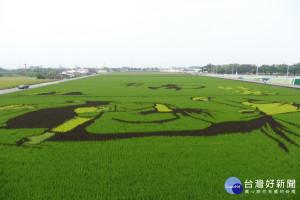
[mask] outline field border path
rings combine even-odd
[[[56,84],[68,81],[76,80],[89,77],[94,76],[96,75],[91,75],[89,76],[80,77],[69,79],[65,79],[57,81],[49,82],[42,83],[38,84],[30,85],[29,88],[30,89],[36,88],[49,85]],[[17,88],[9,88],[11,89],[6,89],[0,90],[0,95],[5,94],[11,93],[14,92],[21,91],[23,91]],[[27,88],[26,90],[28,90]]]
[[[241,81],[260,84],[266,85],[270,85],[280,87],[282,87],[296,89],[300,89],[300,85],[291,85],[285,84],[271,83],[267,83],[255,81],[240,79],[233,78],[227,77],[216,76],[204,75],[199,75],[201,76],[205,76],[207,77],[218,78],[232,80],[237,81]]]

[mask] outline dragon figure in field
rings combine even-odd
[[[45,128],[46,130],[42,134],[21,139],[14,145],[23,146],[30,146],[39,144],[45,141],[100,141],[138,137],[157,136],[212,136],[225,134],[242,133],[249,133],[255,130],[259,130],[264,134],[276,142],[284,151],[290,152],[284,141],[292,145],[299,146],[290,136],[300,137],[299,135],[288,128],[290,126],[300,128],[300,124],[290,122],[277,118],[277,115],[299,112],[300,105],[295,103],[284,103],[276,102],[262,103],[258,100],[254,100],[246,99],[242,102],[224,101],[220,102],[208,97],[195,97],[190,100],[199,101],[199,108],[179,108],[171,104],[146,102],[134,103],[126,103],[97,101],[93,102],[89,101],[79,105],[72,105],[64,107],[35,110],[8,120],[0,129],[11,129],[34,128]],[[185,118],[192,118],[199,121],[200,124],[206,124],[197,130],[170,130],[146,132],[103,133],[100,134],[90,133],[85,129],[105,115],[109,116],[109,114],[115,112],[128,112],[137,116],[137,120],[131,120],[124,117],[111,117],[110,120],[119,123],[127,123],[128,125],[141,124],[148,126],[155,124],[163,124],[178,120]],[[232,107],[234,112],[244,113],[245,117],[236,120],[217,122],[212,110],[204,109],[201,108],[201,101],[209,101],[210,105],[219,104]],[[158,115],[164,117],[163,119],[155,119]],[[153,116],[153,120],[147,120],[150,115]]]

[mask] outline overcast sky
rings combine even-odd
[[[31,66],[36,65],[52,66],[56,67],[60,65],[70,67],[77,66],[102,67],[105,60],[106,66],[113,67],[131,66],[138,67],[161,67],[203,65],[210,63],[217,64],[239,63],[256,64],[278,64],[282,63],[291,64],[300,62],[300,0],[148,0],[29,0],[0,0],[0,67],[16,68],[26,63]]]

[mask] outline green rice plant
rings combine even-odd
[[[240,110],[237,112],[244,113],[254,113],[254,110]]]
[[[171,110],[170,108],[163,104],[156,104],[155,107],[156,108],[158,112],[172,112],[172,108]]]
[[[135,126],[135,123],[150,123],[156,121],[161,121],[175,118],[175,116],[171,113],[167,112],[163,112],[155,113],[144,115],[134,112],[130,112],[128,113],[119,113],[112,115],[112,113],[109,113],[110,116],[117,120],[125,122],[131,122],[130,126]],[[102,125],[102,127],[106,127],[108,125]],[[108,114],[105,113],[103,116]],[[155,126],[154,123],[153,126]]]
[[[86,122],[93,119],[94,118],[88,118],[76,117],[72,119],[68,121],[67,121],[61,125],[58,126],[52,129],[53,132],[67,132]]]
[[[2,143],[3,144],[10,144],[15,145],[16,143],[24,138],[32,137],[34,136],[38,136],[44,133],[46,130],[45,128],[41,128],[19,129],[7,129],[5,128],[0,130],[0,147]]]
[[[153,104],[149,105],[148,103],[138,103],[126,102],[122,102],[117,105],[117,110],[120,111],[126,111],[139,110],[147,108],[153,108]]]
[[[29,137],[28,136],[29,141],[25,142],[24,144],[34,145],[38,144],[51,137],[55,135],[55,133],[48,132],[44,133],[45,134]]]
[[[41,83],[47,82],[56,81],[55,79],[38,79],[35,77],[27,77],[29,78],[23,77],[0,77],[0,89],[4,89],[16,87],[22,84],[26,84],[29,85]]]
[[[163,112],[155,113],[147,115],[140,115],[137,113],[129,112],[131,113],[119,112],[110,112],[102,115],[101,118],[96,119],[93,123],[86,128],[88,132],[96,134],[105,134],[112,133],[119,134],[131,132],[150,132],[161,131],[184,130],[197,130],[205,128],[211,124],[204,122],[199,122],[199,120],[192,118],[183,118],[179,120],[170,121],[166,123],[160,123],[159,121],[167,120],[176,118],[172,113],[168,112]],[[152,123],[150,122],[154,122],[156,121],[159,123]]]
[[[231,87],[227,87],[220,86],[217,88],[221,89],[230,90],[234,89]]]
[[[36,104],[39,109],[79,106],[87,101],[105,101],[113,103],[104,106],[110,108],[109,112],[101,111],[82,113],[78,114],[79,119],[86,114],[104,113],[85,129],[90,135],[138,133],[138,137],[105,141],[64,141],[56,142],[56,136],[66,134],[60,133],[45,140],[41,148],[34,148],[34,145],[26,145],[25,148],[15,146],[18,141],[36,135],[42,137],[48,131],[54,133],[50,127],[38,128],[33,127],[12,129],[7,126],[0,129],[0,199],[148,199],[276,199],[299,199],[299,193],[261,196],[256,194],[229,195],[224,188],[224,181],[231,176],[237,177],[243,182],[247,179],[284,179],[299,179],[299,155],[300,148],[285,141],[268,127],[268,132],[288,146],[290,152],[286,153],[272,140],[260,130],[238,133],[233,133],[227,128],[228,134],[213,136],[179,136],[173,137],[165,136],[139,137],[143,134],[154,132],[200,130],[209,128],[212,124],[245,121],[261,116],[259,110],[264,108],[259,105],[270,104],[274,101],[281,102],[294,101],[294,106],[300,105],[300,90],[291,89],[259,84],[188,75],[150,74],[111,74],[86,78],[49,86],[2,95],[0,99],[0,106],[26,104]],[[292,112],[270,116],[294,133],[300,133],[300,128],[291,124],[299,125],[300,112],[295,112],[295,108],[288,106]],[[195,113],[188,117],[178,113],[179,119],[164,123],[144,123],[142,122],[171,119],[176,111],[184,108],[195,108],[208,110],[212,117],[208,117]],[[32,110],[16,110],[0,111],[0,124],[8,124],[9,120],[27,113]],[[63,91],[70,92],[74,90],[90,94],[85,96],[35,95],[29,94],[51,91]],[[276,97],[264,95],[235,93],[235,90],[248,90],[277,93]],[[177,84],[183,90],[163,89],[152,90],[147,87],[157,87],[169,84]],[[154,107],[158,101],[173,112],[160,112]],[[121,84],[130,82],[145,83],[141,86],[120,88]],[[211,97],[212,101],[192,101],[190,97]],[[299,137],[289,134],[289,138],[300,145]],[[197,88],[199,84],[207,86],[202,90],[184,88]],[[143,123],[126,123],[115,120],[138,121]],[[231,87],[233,90],[218,89],[218,86]],[[274,104],[269,110],[276,109],[281,106]],[[80,192],[74,192],[74,188],[81,188]],[[143,115],[144,110],[151,114]],[[199,121],[198,118],[210,121]],[[28,122],[34,120],[28,117]],[[241,104],[248,101],[248,105]]]
[[[41,93],[34,93],[30,95],[53,95],[57,93],[55,92],[43,92]]]

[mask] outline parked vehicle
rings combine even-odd
[[[20,85],[19,84],[18,89],[28,89],[30,87],[27,85]]]

